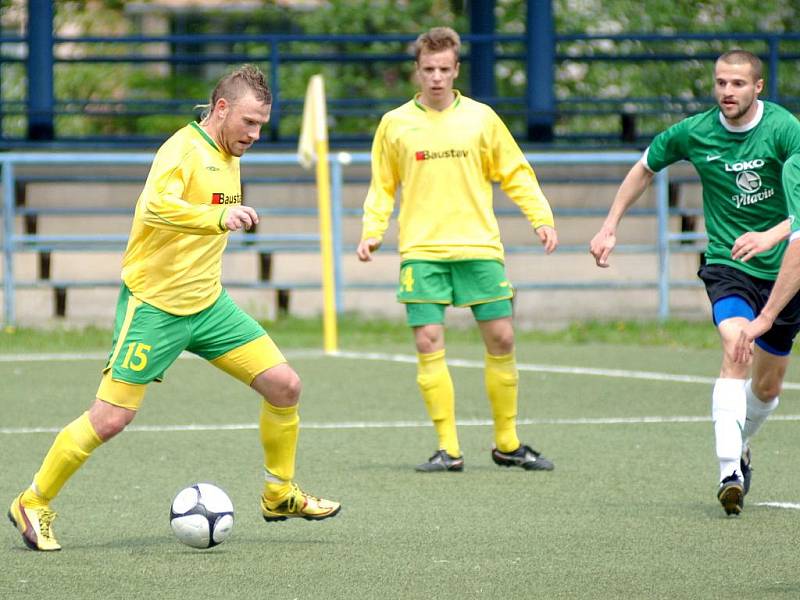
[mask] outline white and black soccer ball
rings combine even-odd
[[[217,486],[207,483],[197,483],[182,490],[176,495],[172,503],[170,513],[170,525],[177,538],[183,543],[195,548],[205,549],[218,545],[230,536],[234,522],[234,514],[232,502],[226,493]]]

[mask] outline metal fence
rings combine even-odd
[[[208,65],[222,67],[247,61],[265,65],[275,98],[268,133],[272,143],[294,144],[297,133],[293,124],[302,110],[302,86],[288,84],[304,69],[311,68],[345,77],[339,69],[349,66],[367,75],[372,68],[386,69],[412,60],[406,49],[415,36],[404,34],[360,35],[250,34],[87,36],[54,36],[46,21],[33,20],[27,36],[0,36],[0,72],[5,84],[0,97],[0,147],[18,149],[24,144],[63,143],[103,143],[141,147],[156,145],[173,127],[165,125],[166,131],[128,131],[126,126],[140,118],[186,116],[203,97],[184,97],[168,83],[182,67]],[[763,97],[800,113],[800,99],[795,76],[800,54],[800,33],[628,34],[556,34],[533,19],[522,34],[463,35],[466,49],[462,59],[468,69],[484,71],[463,83],[472,96],[493,106],[510,125],[518,140],[563,142],[570,144],[644,144],[654,135],[655,115],[683,116],[703,109],[710,102],[710,65],[721,52],[733,46],[744,46],[759,54],[766,63],[767,82]],[[578,64],[586,67],[632,65],[645,71],[665,65],[685,71],[699,68],[708,84],[696,95],[671,94],[635,96],[598,90],[586,94],[557,92],[558,73]],[[329,112],[334,122],[361,119],[349,129],[331,128],[332,145],[367,145],[378,118],[386,110],[408,100],[367,89],[329,95]],[[71,69],[87,66],[101,72],[133,66],[145,73],[153,67],[166,69],[168,76],[155,90],[128,89],[123,97],[104,97],[95,90],[91,97],[63,97],[57,84]],[[607,131],[572,131],[564,125],[585,117],[611,117]],[[105,123],[110,131],[106,135],[92,128],[88,134],[63,134],[60,129],[79,118],[87,123]],[[496,70],[509,69],[524,74],[525,84],[499,84]],[[38,75],[26,79],[22,71]],[[24,96],[18,92],[27,85]]]
[[[18,175],[18,168],[34,165],[46,167],[92,165],[95,170],[101,166],[149,165],[153,158],[151,153],[88,154],[10,153],[0,155],[0,166],[2,170],[4,295],[3,320],[7,327],[16,324],[16,290],[27,288],[46,288],[61,290],[82,287],[118,287],[119,278],[104,280],[67,279],[20,279],[15,275],[14,256],[19,253],[86,252],[101,250],[123,251],[128,236],[89,233],[48,235],[16,232],[17,223],[22,219],[48,214],[67,216],[108,216],[132,213],[133,207],[123,209],[88,207],[77,202],[65,202],[57,207],[30,207],[19,201],[22,179]],[[684,245],[686,241],[703,242],[702,234],[669,232],[669,218],[681,210],[669,207],[669,174],[667,168],[656,175],[654,183],[657,199],[655,208],[636,208],[629,211],[629,217],[656,216],[658,233],[653,244],[619,245],[616,251],[658,255],[657,275],[653,278],[622,282],[577,280],[556,282],[516,281],[517,290],[560,289],[586,290],[590,289],[633,288],[658,290],[658,317],[665,320],[670,314],[670,288],[696,286],[698,282],[670,280],[670,252],[696,252],[696,248]],[[341,313],[344,294],[366,289],[393,289],[397,285],[395,279],[367,283],[347,281],[342,266],[343,253],[353,251],[354,246],[345,244],[342,233],[342,218],[359,216],[360,209],[344,209],[343,191],[352,167],[369,165],[369,153],[338,153],[330,157],[335,296],[337,309]],[[230,252],[266,253],[280,251],[318,253],[320,240],[316,211],[298,207],[279,206],[258,209],[262,215],[297,215],[309,219],[308,232],[265,235],[255,233],[231,234],[228,248]],[[549,165],[630,165],[641,156],[637,153],[530,153],[525,157],[538,167]],[[255,278],[251,280],[224,280],[225,287],[277,289],[284,290],[321,288],[321,281],[278,281]],[[288,154],[250,154],[242,158],[243,170],[251,173],[259,166],[297,166],[297,156]],[[598,216],[605,213],[605,209],[556,208],[555,213],[560,222],[572,216]],[[51,181],[91,181],[97,174],[82,172],[66,176],[48,175]],[[506,253],[541,253],[537,247],[506,247]],[[586,244],[560,247],[559,252],[586,253]],[[276,178],[262,177],[258,181],[270,183]],[[291,178],[282,178],[283,183],[297,182]],[[386,246],[385,251],[397,250]]]

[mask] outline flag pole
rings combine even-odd
[[[328,157],[329,152],[325,98],[324,81],[321,75],[315,75],[310,78],[306,94],[298,153],[302,164],[308,168],[315,155],[316,159],[316,174],[322,267],[323,316],[323,348],[325,353],[330,354],[338,352],[338,337],[335,298],[335,287],[331,209],[330,176]]]

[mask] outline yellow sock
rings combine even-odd
[[[485,384],[493,415],[496,447],[502,452],[511,452],[517,450],[520,444],[516,431],[517,401],[518,391],[518,372],[516,367],[515,356],[513,352],[505,355],[495,356],[485,353]]]
[[[432,420],[439,439],[439,448],[444,450],[451,456],[460,457],[461,453],[456,430],[454,389],[445,358],[445,349],[436,352],[423,354],[418,353],[418,367],[417,382],[429,414]]]
[[[58,494],[65,483],[88,458],[95,449],[103,443],[89,421],[88,412],[86,412],[65,427],[56,437],[33,481],[33,485],[23,494],[22,502],[25,506],[34,507],[48,504]]]
[[[264,400],[261,408],[259,424],[260,437],[264,452],[264,460],[265,476],[264,493],[267,498],[274,501],[281,500],[286,497],[291,489],[291,483],[294,478],[296,450],[299,430],[299,417],[297,405],[289,407],[277,407]]]

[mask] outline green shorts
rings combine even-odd
[[[217,300],[209,307],[193,315],[179,316],[165,312],[134,297],[123,283],[118,299],[112,352],[104,371],[110,369],[114,380],[135,384],[145,384],[155,380],[160,381],[166,371],[184,350],[191,352],[209,361],[216,359],[224,354],[266,334],[262,326],[238,307],[224,289]]]
[[[513,288],[507,279],[503,264],[494,260],[468,260],[440,261],[408,260],[401,263],[400,280],[396,300],[406,304],[408,324],[413,327],[422,325],[443,323],[445,308],[449,305],[471,307],[477,320],[482,321],[511,316],[512,312],[511,299],[513,295]]]

